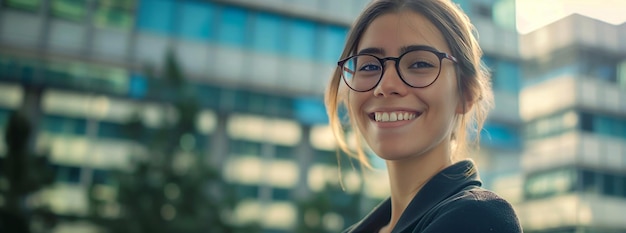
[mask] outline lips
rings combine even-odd
[[[377,122],[390,122],[405,121],[412,120],[421,115],[421,112],[399,111],[376,111],[378,112],[373,112],[369,114],[370,119],[371,119]]]

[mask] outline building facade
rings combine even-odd
[[[613,25],[579,15],[572,15],[521,37],[522,56],[525,60],[523,88],[520,94],[520,114],[524,122],[524,151],[521,159],[524,173],[523,202],[518,205],[520,216],[526,232],[626,232],[623,213],[626,209],[626,46],[623,42],[626,38],[626,24]]]
[[[36,122],[35,150],[49,151],[57,173],[56,184],[44,197],[56,214],[64,216],[85,216],[88,206],[86,185],[107,179],[110,170],[128,168],[130,161],[129,155],[144,149],[122,136],[125,124],[137,113],[146,127],[159,129],[166,117],[159,113],[172,106],[153,90],[154,82],[150,72],[161,72],[168,51],[173,51],[189,82],[193,83],[201,109],[196,125],[195,146],[202,149],[213,165],[223,168],[223,177],[237,185],[242,201],[233,213],[240,222],[260,222],[264,232],[291,232],[298,222],[299,212],[293,201],[324,189],[325,183],[337,183],[336,147],[333,142],[322,100],[323,90],[340,54],[350,24],[368,0],[268,0],[264,1],[242,0],[122,0],[118,1],[58,0],[0,0],[0,128],[4,128],[10,112],[19,109],[26,111]],[[478,161],[486,186],[500,190],[512,198],[520,198],[521,182],[522,119],[520,115],[519,96],[522,85],[522,56],[518,34],[514,30],[514,0],[458,0],[458,4],[470,15],[480,34],[480,42],[486,54],[484,63],[492,69],[496,104],[482,136],[482,152],[471,157]],[[387,195],[385,170],[365,174],[364,180],[357,170],[343,169],[346,193],[365,192],[364,206],[371,206]],[[360,218],[330,214],[320,217],[328,230],[338,231]],[[6,145],[0,144],[0,154],[4,154]]]

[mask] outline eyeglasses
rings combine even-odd
[[[385,62],[389,60],[395,61],[395,68],[401,80],[407,85],[414,88],[421,88],[428,87],[436,81],[441,71],[443,57],[456,63],[457,59],[449,54],[437,51],[437,50],[426,47],[408,51],[402,54],[398,57],[390,57],[380,58],[376,56],[368,54],[361,54],[352,56],[339,61],[338,64],[342,71],[342,77],[345,83],[353,90],[359,92],[366,92],[375,88],[381,82],[385,67]]]

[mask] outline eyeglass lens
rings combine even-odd
[[[437,78],[440,72],[441,60],[436,54],[430,51],[420,50],[416,50],[404,54],[400,57],[398,62],[395,66],[402,80],[408,85],[412,87],[424,87],[433,83]],[[352,57],[344,62],[342,69],[342,75],[349,87],[357,91],[367,91],[373,89],[379,82],[382,77],[385,68],[389,69],[389,66],[385,67],[385,64],[381,64],[381,60],[391,60],[389,59],[379,59],[377,56],[363,54]]]

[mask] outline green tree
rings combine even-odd
[[[139,117],[136,117],[127,124],[128,138],[146,147],[148,156],[134,156],[134,168],[130,171],[115,171],[111,184],[117,188],[117,194],[114,201],[120,205],[120,216],[106,217],[104,211],[111,201],[98,199],[98,187],[92,186],[91,214],[96,222],[109,232],[139,233],[148,232],[154,233],[163,232],[254,232],[257,228],[253,226],[238,226],[231,223],[229,215],[236,203],[231,186],[222,179],[219,171],[213,168],[203,158],[195,147],[196,135],[196,118],[200,109],[193,91],[187,84],[173,52],[167,54],[162,78],[158,79],[161,83],[153,93],[164,102],[172,103],[175,114],[164,109],[163,116],[173,116],[164,121],[160,129],[151,129],[144,126]]]
[[[32,216],[40,217],[44,216],[49,220],[50,212],[46,206],[41,206],[34,209],[29,209],[25,202],[26,198],[54,182],[55,173],[49,163],[48,154],[39,155],[31,152],[30,144],[32,129],[32,125],[28,117],[21,112],[17,111],[10,115],[4,135],[7,152],[2,162],[1,173],[1,177],[4,182],[1,189],[4,204],[1,209],[0,218],[0,231],[5,232],[23,232],[30,231],[28,225]]]
[[[313,193],[307,198],[298,203],[299,215],[299,220],[295,232],[300,233],[308,233],[312,232],[321,233],[326,233],[337,232],[345,228],[347,224],[354,223],[359,216],[362,194],[359,192],[351,194],[343,190],[339,184],[330,183],[326,183],[325,188],[318,192]],[[332,215],[341,217],[341,221],[334,222],[333,220],[338,220],[333,218],[327,219],[324,218]],[[339,224],[339,229],[334,229],[336,224]]]

